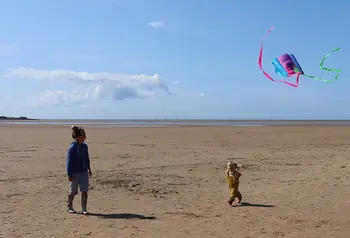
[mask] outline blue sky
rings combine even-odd
[[[289,4],[285,1],[271,0],[258,1],[254,0],[238,1],[230,0],[32,0],[2,0],[0,10],[0,115],[42,118],[163,118],[167,117],[194,118],[350,118],[348,103],[350,99],[349,63],[350,29],[349,1],[339,0],[335,5],[332,1],[296,0]],[[302,77],[298,89],[279,83],[275,83],[266,78],[260,70],[257,63],[261,38],[273,24],[276,29],[265,39],[264,69],[278,79],[271,64],[273,58],[284,53],[293,53],[307,74],[329,78],[335,75],[319,69],[320,60],[331,48],[340,47],[341,51],[335,53],[325,62],[325,66],[344,70],[336,82],[326,83]]]

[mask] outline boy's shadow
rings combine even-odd
[[[138,214],[124,213],[110,214],[94,213],[90,213],[89,216],[94,216],[105,219],[141,219],[152,220],[157,218],[153,216],[147,216]]]
[[[265,207],[263,208],[276,207],[273,205],[257,204],[253,204],[246,202],[242,202],[242,203],[234,205],[235,207],[240,206],[244,206],[259,207]]]

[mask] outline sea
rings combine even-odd
[[[172,120],[153,120],[147,119],[143,120],[137,119],[122,119],[92,120],[89,119],[85,120],[0,120],[0,126],[13,125],[57,125],[65,126],[78,125],[88,127],[108,128],[115,127],[167,127],[190,126],[219,126],[246,127],[269,126],[296,126],[301,125],[305,126],[309,125],[310,126],[314,125],[319,126],[350,126],[350,120],[213,120],[197,120],[199,119],[187,120],[180,119]]]

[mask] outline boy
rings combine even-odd
[[[78,194],[78,185],[80,188],[81,194],[81,198],[82,214],[87,215],[90,213],[87,210],[87,203],[89,182],[89,178],[91,178],[92,174],[90,166],[90,162],[87,144],[84,142],[86,138],[86,134],[84,129],[76,126],[72,126],[72,136],[74,140],[70,145],[67,152],[66,169],[69,182],[69,191],[67,203],[67,208],[66,208],[69,213],[77,213],[73,208],[73,204],[74,196]]]

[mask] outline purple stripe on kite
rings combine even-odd
[[[301,67],[296,58],[293,54],[290,54],[290,56],[292,59],[294,63],[298,69],[300,73],[300,74],[304,74],[304,73]]]
[[[295,72],[294,68],[296,67],[291,57],[287,54],[284,54],[282,55],[278,58],[280,62],[286,71],[287,71],[289,77],[290,76],[291,76],[295,74]]]

